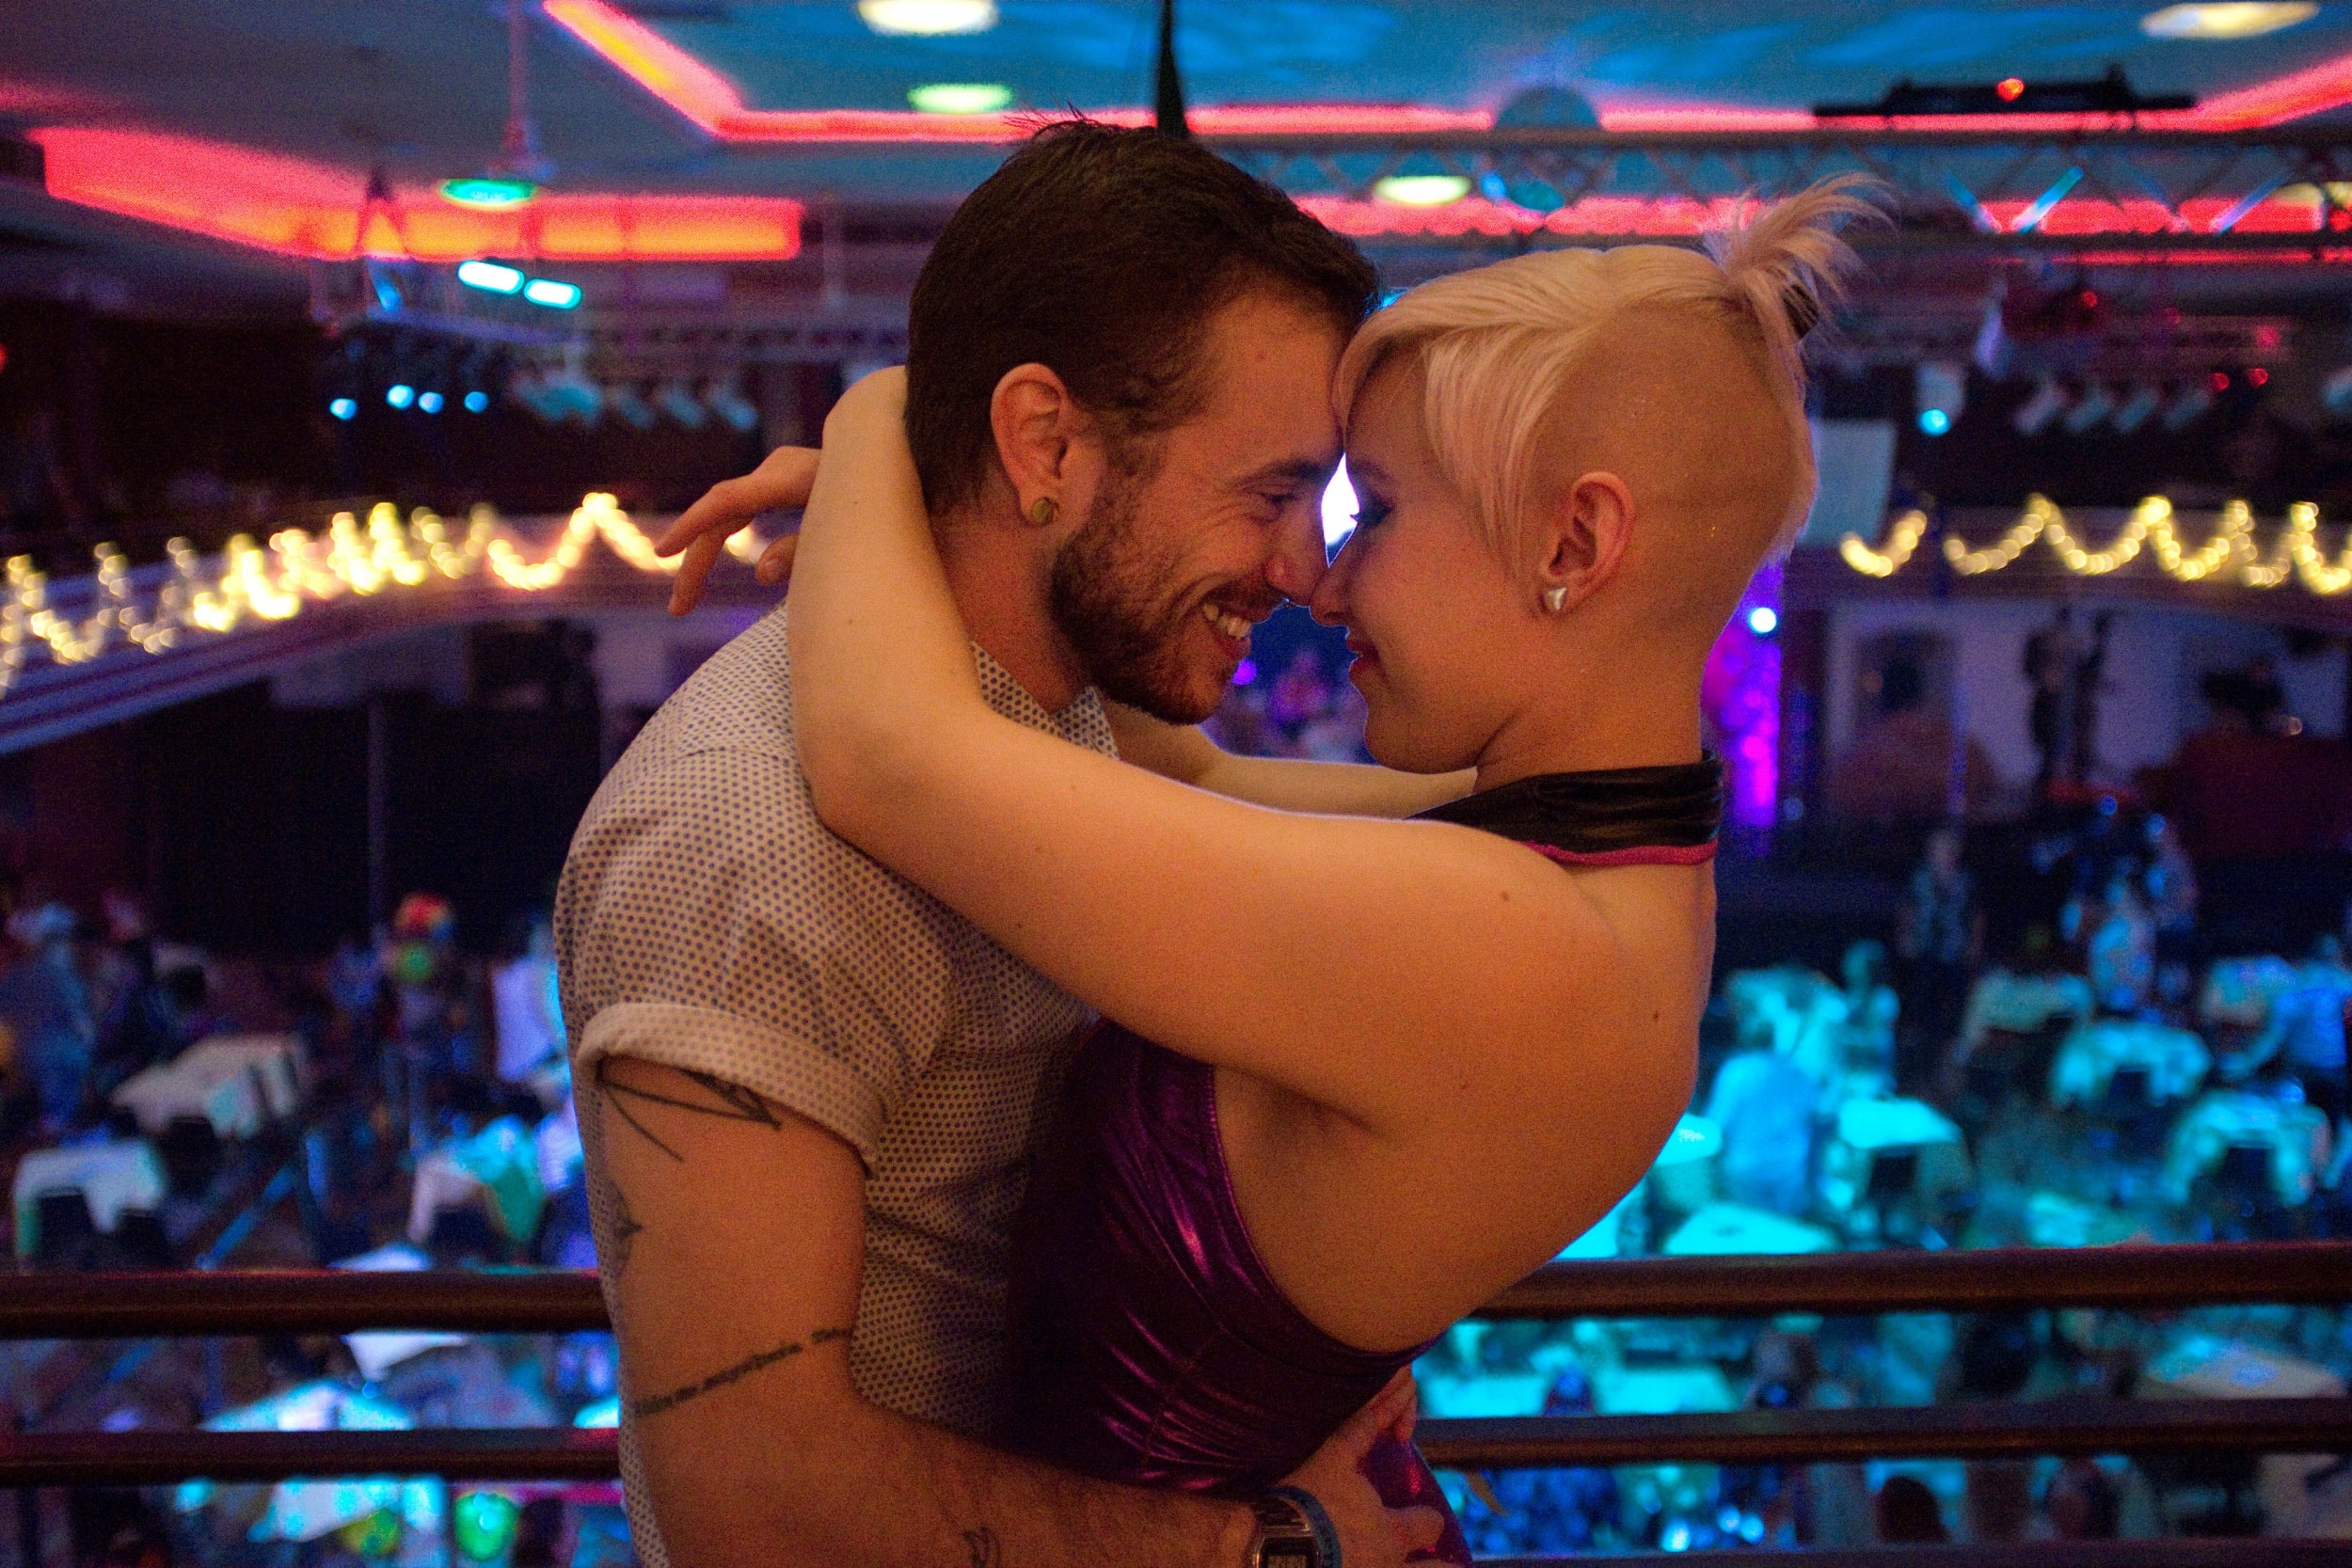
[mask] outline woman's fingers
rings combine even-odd
[[[725,546],[728,534],[713,531],[695,537],[688,546],[674,585],[668,608],[671,614],[680,616],[690,613],[700,602],[709,575]]]
[[[747,526],[762,512],[799,509],[805,505],[817,471],[818,453],[813,449],[787,447],[776,449],[752,473],[716,483],[676,518],[656,542],[657,554],[675,554],[695,539],[714,531],[723,538]]]
[[[655,543],[656,553],[665,556],[686,551],[670,602],[671,614],[686,614],[699,604],[707,580],[729,537],[749,526],[762,513],[803,508],[817,471],[818,453],[813,449],[787,447],[774,450],[753,473],[716,483],[675,520]],[[789,552],[784,573],[762,579],[780,582],[788,572]]]
[[[772,586],[786,582],[790,578],[799,542],[799,534],[795,532],[780,536],[769,544],[756,563],[755,576],[760,582]]]

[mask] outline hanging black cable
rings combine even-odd
[[[1180,136],[1189,136],[1183,86],[1175,54],[1175,0],[1160,0],[1159,24],[1160,28],[1155,87],[1155,127],[1164,134]]]

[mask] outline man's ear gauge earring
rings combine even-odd
[[[1556,613],[1564,610],[1567,590],[1565,585],[1552,587],[1542,594],[1543,601],[1548,610]]]
[[[1027,509],[1027,518],[1035,526],[1041,529],[1053,526],[1058,515],[1058,503],[1052,496],[1040,496]]]

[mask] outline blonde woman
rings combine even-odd
[[[1374,756],[1416,774],[1475,768],[1475,792],[1406,822],[1271,811],[1199,791],[1009,723],[983,704],[906,450],[895,372],[861,382],[832,415],[789,594],[795,724],[816,805],[830,828],[946,903],[1108,1019],[1073,1066],[1062,1134],[1045,1140],[1015,1253],[1009,1443],[1070,1469],[1136,1483],[1260,1497],[1452,1323],[1561,1250],[1638,1180],[1688,1101],[1711,961],[1720,766],[1700,748],[1700,669],[1753,572],[1801,524],[1814,490],[1800,341],[1847,255],[1831,226],[1863,205],[1831,183],[1781,204],[1708,253],[1660,246],[1535,254],[1423,285],[1372,319],[1345,353],[1335,389],[1360,521],[1311,599],[1319,620],[1346,624]],[[1367,1465],[1392,1507],[1438,1496],[1419,1455],[1396,1441]],[[1030,467],[1021,506],[1058,499],[1051,462]],[[1458,1528],[1432,1555],[1468,1561]]]

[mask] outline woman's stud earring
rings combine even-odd
[[[1027,509],[1027,519],[1035,526],[1041,529],[1052,527],[1057,518],[1058,503],[1052,496],[1041,496]]]
[[[1555,613],[1560,612],[1564,608],[1567,592],[1566,586],[1554,586],[1546,591],[1542,596],[1547,610]]]

